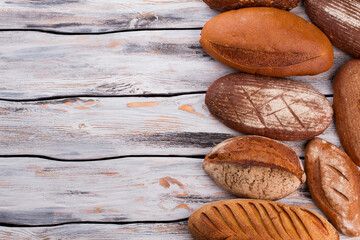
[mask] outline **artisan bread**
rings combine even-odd
[[[241,71],[261,75],[281,77],[297,75],[314,75],[328,70],[333,65],[333,49],[331,44],[327,37],[314,25],[300,17],[292,13],[274,8],[257,7],[229,11],[218,15],[207,22],[202,30],[200,42],[204,50],[211,56],[224,64]]]
[[[334,95],[333,104],[335,113],[336,127],[341,143],[349,157],[360,167],[360,59],[348,61],[340,70],[335,78],[333,87],[334,89]]]
[[[311,195],[316,204],[323,212],[334,226],[342,233],[349,236],[360,236],[360,203],[359,199],[360,175],[358,168],[345,153],[339,148],[319,138],[316,138],[307,144],[305,159],[306,173],[308,177],[308,184]]]
[[[360,0],[304,0],[306,13],[314,24],[318,26],[329,38],[334,45],[355,57],[360,58]]]
[[[206,94],[205,102],[210,112],[222,122],[229,127],[243,133],[249,134],[260,135],[279,140],[294,141],[307,139],[321,134],[330,124],[332,120],[333,112],[330,102],[320,93],[308,84],[286,79],[280,79],[248,74],[237,73],[228,75],[217,80],[210,86]]]
[[[204,0],[205,3],[211,8],[216,10],[225,11],[248,7],[273,7],[285,10],[291,10],[291,9],[296,7],[300,0],[276,0],[278,1],[270,0]]]
[[[287,205],[275,202],[260,200],[235,199],[233,200],[225,200],[207,204],[195,211],[190,217],[188,223],[189,230],[195,240],[291,240],[338,240],[339,236],[335,229],[325,218],[318,214],[306,209]]]
[[[263,137],[257,136],[243,136],[229,139],[215,146],[205,158],[203,165],[204,170],[219,186],[233,194],[240,197],[261,199],[274,200],[280,199],[295,191],[306,179],[302,164],[298,156],[291,148],[280,142]]]

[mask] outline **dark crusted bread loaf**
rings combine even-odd
[[[307,139],[320,134],[329,126],[332,120],[333,111],[330,102],[320,93],[308,84],[286,79],[279,79],[248,74],[239,74],[231,74],[221,78],[214,82],[207,91],[205,102],[210,112],[227,126],[243,133],[249,134],[260,135],[279,140],[294,141]]]
[[[260,200],[235,199],[233,200],[225,200],[204,205],[193,213],[189,218],[188,225],[191,233],[195,240],[291,240],[338,240],[339,236],[335,229],[325,218],[318,214],[306,209],[287,205],[275,202]]]
[[[314,24],[318,26],[329,38],[334,45],[357,58],[360,58],[360,0],[304,0],[306,13]]]
[[[271,0],[203,0],[209,7],[216,10],[225,11],[248,7],[273,7],[285,10],[289,10],[296,7],[300,0],[275,0],[277,1]]]
[[[257,7],[229,11],[218,15],[207,22],[202,30],[200,42],[204,50],[215,59],[231,67],[244,72],[260,74],[261,75],[281,77],[297,75],[315,75],[327,70],[333,65],[333,49],[331,44],[327,37],[314,25],[300,17],[292,13],[274,8]]]

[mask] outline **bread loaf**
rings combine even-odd
[[[235,199],[233,200],[225,200],[207,204],[195,211],[190,217],[188,223],[189,228],[194,240],[276,240],[338,240],[339,236],[335,229],[325,218],[318,214],[306,209],[287,205],[275,202],[260,200]]]
[[[321,139],[316,138],[307,145],[305,158],[306,172],[308,179],[308,184],[311,195],[316,204],[323,212],[334,226],[342,233],[349,236],[356,236],[360,235],[360,203],[359,199],[360,175],[357,167],[346,154],[339,148]]]
[[[274,8],[257,7],[229,11],[218,15],[207,22],[202,30],[200,42],[204,50],[215,59],[231,67],[244,72],[260,74],[261,75],[281,77],[297,75],[313,75],[326,71],[332,66],[333,60],[333,49],[331,44],[327,37],[314,25],[300,17],[292,13]]]
[[[216,10],[225,11],[241,8],[250,7],[273,7],[285,10],[289,10],[296,7],[298,3],[301,0],[276,0],[278,1],[270,0],[204,0],[205,3],[211,8]]]
[[[320,134],[329,126],[332,120],[333,111],[330,102],[320,93],[307,84],[286,79],[278,79],[254,75],[237,73],[228,75],[219,79],[212,84],[208,90],[205,98],[205,102],[210,112],[227,126],[243,133],[266,136],[274,139],[292,141],[307,139]]]
[[[350,60],[343,66],[335,78],[333,87],[334,89],[334,96],[333,103],[335,114],[336,126],[341,143],[349,157],[360,167],[360,59],[357,60]]]
[[[296,190],[306,179],[302,164],[296,153],[289,147],[277,141],[258,136],[243,136],[229,139],[215,146],[212,150],[206,157],[203,163],[203,170],[221,187],[235,195],[240,197],[261,199],[276,200],[285,197]]]
[[[334,45],[357,58],[360,58],[360,0],[304,0],[306,13],[314,24],[318,26],[329,38]]]

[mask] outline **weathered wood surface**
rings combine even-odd
[[[89,33],[115,31],[133,29],[170,28],[201,28],[207,21],[221,12],[212,10],[204,3],[200,0],[188,0],[184,1],[174,0],[160,0],[156,1],[142,0],[47,0],[36,1],[22,0],[8,0],[0,2],[0,29],[37,29],[64,32]],[[301,6],[292,11],[306,18],[307,18]]]
[[[16,228],[0,227],[0,239],[13,240],[24,239],[22,240],[43,239],[53,240],[62,239],[66,240],[81,239],[89,240],[112,239],[142,239],[146,240],[151,239],[167,240],[176,239],[189,240],[193,239],[190,234],[187,225],[187,221],[163,224],[128,224],[124,225],[106,224],[74,224],[52,227],[26,228]],[[341,235],[341,240],[350,239],[354,240],[359,238],[351,238]]]
[[[62,159],[93,159],[129,155],[179,155],[186,156],[207,154],[214,146],[224,140],[241,134],[225,126],[210,114],[204,102],[205,94],[195,94],[175,97],[151,98],[130,97],[122,98],[80,98],[27,102],[16,102],[0,101],[0,146],[2,155],[30,154],[47,156]],[[340,145],[333,122],[330,127],[320,136],[333,144]],[[304,156],[305,141],[287,142],[300,156]]]
[[[163,157],[132,157],[105,161],[85,162],[59,162],[36,158],[0,158],[0,189],[1,195],[0,222],[10,224],[33,225],[45,225],[72,222],[94,221],[99,222],[125,222],[177,220],[186,218],[196,209],[207,203],[234,197],[217,186],[211,178],[206,175],[202,168],[203,159],[197,158]],[[297,191],[279,202],[305,207],[319,212],[312,201],[306,185],[302,185]]]
[[[200,30],[187,30],[185,31],[160,31],[130,32],[102,35],[79,36],[67,35],[57,35],[35,32],[0,32],[0,44],[1,48],[0,61],[0,98],[7,99],[32,99],[42,97],[63,96],[96,95],[106,96],[144,94],[158,94],[204,91],[218,78],[235,71],[214,60],[204,52],[199,43]],[[333,67],[325,73],[314,76],[291,77],[309,83],[324,94],[332,94],[332,85],[331,81],[336,71],[351,57],[335,48],[335,59]]]
[[[191,240],[192,238],[187,227],[187,221],[183,221],[181,222],[162,224],[157,223],[153,224],[128,224],[124,225],[106,224],[74,224],[52,227],[26,228],[18,228],[0,227],[0,239],[5,240],[32,240],[36,239],[47,240],[95,240],[124,239],[123,240],[133,239],[144,240],[152,239],[161,240],[184,239]]]

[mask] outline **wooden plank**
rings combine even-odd
[[[169,28],[200,28],[210,19],[221,12],[212,10],[204,3],[200,0],[188,0],[184,1],[172,0],[160,0],[156,1],[140,0],[134,0],[130,1],[124,0],[47,0],[39,1],[17,0],[0,1],[0,29],[37,29],[64,32],[91,33],[98,32],[104,32],[134,29]],[[308,19],[303,9],[302,4],[292,11]]]
[[[0,218],[2,223],[26,225],[44,225],[74,222],[116,222],[159,221],[178,220],[186,218],[195,210],[207,203],[234,197],[217,186],[206,174],[201,167],[203,159],[195,158],[171,157],[132,157],[105,161],[85,162],[60,162],[37,158],[0,158],[0,189],[1,195]],[[279,201],[288,204],[305,207],[319,212],[312,201],[306,185],[302,185],[296,192]]]
[[[42,97],[92,95],[106,96],[144,94],[161,94],[200,91],[206,91],[213,81],[225,75],[236,71],[214,60],[204,52],[199,43],[200,30],[191,30],[187,31],[165,31],[131,32],[103,35],[79,36],[57,35],[35,32],[0,32],[0,70],[1,74],[0,83],[0,98],[7,99],[32,99]],[[293,77],[291,78],[309,83],[324,94],[332,94],[331,80],[335,72],[351,57],[335,48],[335,65],[325,73],[315,76]]]
[[[52,227],[22,228],[18,228],[0,227],[0,239],[13,240],[17,240],[22,239],[22,240],[45,239],[49,240],[68,239],[101,240],[118,239],[133,239],[142,240],[154,239],[158,240],[185,239],[191,240],[192,238],[188,230],[186,220],[178,223],[173,223],[161,224],[157,223],[151,224],[128,224],[124,225],[106,224],[74,224]]]
[[[124,225],[104,224],[74,224],[52,227],[22,228],[10,227],[0,227],[0,239],[13,240],[24,239],[22,240],[41,239],[84,239],[88,240],[111,239],[142,239],[146,240],[155,238],[160,240],[183,239],[193,239],[189,232],[186,221],[163,224],[152,223],[154,224],[128,224]],[[340,235],[341,240],[349,239],[353,240],[360,238],[354,236],[353,238]]]
[[[43,155],[63,159],[93,159],[118,156],[133,155],[205,155],[217,144],[224,140],[241,134],[227,127],[210,115],[204,103],[205,94],[195,94],[175,97],[139,98],[130,97],[122,98],[82,98],[53,100],[29,102],[16,102],[0,101],[0,146],[2,155],[26,154]],[[319,136],[335,144],[340,145],[334,124]],[[304,156],[304,147],[306,140],[297,142],[287,142],[300,156]]]

